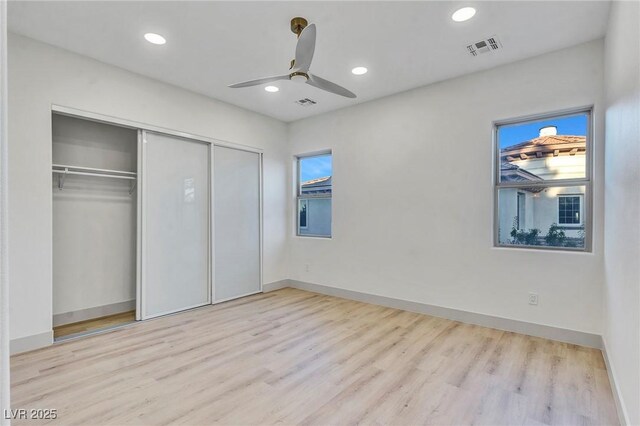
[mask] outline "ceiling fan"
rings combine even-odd
[[[334,83],[310,73],[309,70],[314,54],[316,37],[316,29],[315,24],[308,25],[307,20],[300,17],[296,17],[291,20],[291,30],[298,38],[295,54],[295,58],[291,61],[289,74],[287,74],[247,81],[230,85],[227,87],[234,88],[240,88],[254,86],[280,80],[289,80],[297,82],[305,82],[310,85],[323,90],[339,95],[350,98],[356,98],[356,95],[350,91]]]

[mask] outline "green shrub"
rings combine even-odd
[[[567,238],[564,231],[560,229],[560,227],[556,223],[552,223],[550,227],[547,234],[544,238],[547,245],[551,246],[558,247],[564,246]]]
[[[540,233],[540,229],[521,230],[517,230],[515,226],[512,229],[510,234],[512,238],[511,244],[535,245],[539,245],[538,236]]]

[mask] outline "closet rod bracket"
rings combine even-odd
[[[64,168],[64,173],[60,173],[58,176],[58,186],[59,190],[62,190],[64,185],[65,178],[68,172],[68,168]]]
[[[136,187],[137,181],[138,180],[133,180],[131,184],[130,190],[129,191],[129,195],[131,195],[134,191]]]

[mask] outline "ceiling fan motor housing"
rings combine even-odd
[[[307,81],[309,77],[306,73],[300,72],[294,72],[289,75],[291,81],[298,83],[303,83]]]
[[[291,31],[299,37],[302,31],[308,24],[307,20],[304,18],[300,17],[296,17],[291,20]]]

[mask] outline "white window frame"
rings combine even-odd
[[[557,197],[556,221],[557,225],[561,227],[574,228],[580,228],[584,226],[584,194],[580,193],[564,193],[562,194],[558,194]],[[566,197],[578,197],[580,201],[579,211],[580,219],[579,223],[566,224],[560,223],[560,199]]]
[[[331,150],[326,150],[312,153],[296,155],[295,157],[296,177],[296,201],[295,205],[296,225],[295,232],[297,237],[308,238],[317,238],[332,239],[333,235],[333,203],[331,200],[331,229],[329,235],[301,234],[300,229],[308,229],[310,215],[309,204],[307,202],[307,226],[301,228],[299,222],[300,218],[299,211],[300,202],[303,200],[316,199],[328,199],[332,200],[333,186],[331,194],[325,194],[301,195],[301,167],[300,162],[305,159],[330,155],[332,162],[332,170],[333,168],[333,154]],[[332,186],[333,184],[333,170],[332,172]]]
[[[593,184],[592,180],[593,172],[593,154],[594,150],[593,131],[593,106],[587,106],[559,111],[497,121],[493,121],[493,151],[494,211],[493,215],[494,225],[494,247],[499,248],[529,249],[583,252],[592,252],[592,233],[593,213],[592,202]],[[523,124],[544,120],[564,118],[586,114],[587,118],[586,147],[585,160],[585,178],[548,180],[537,182],[500,182],[500,151],[499,128],[506,125]],[[571,187],[584,186],[585,190],[581,204],[581,221],[585,234],[584,247],[579,248],[500,243],[499,238],[500,219],[499,214],[499,196],[500,190],[510,188],[521,189],[535,187],[540,188]],[[556,218],[560,209],[556,208]],[[562,195],[572,195],[570,194],[558,194]]]

